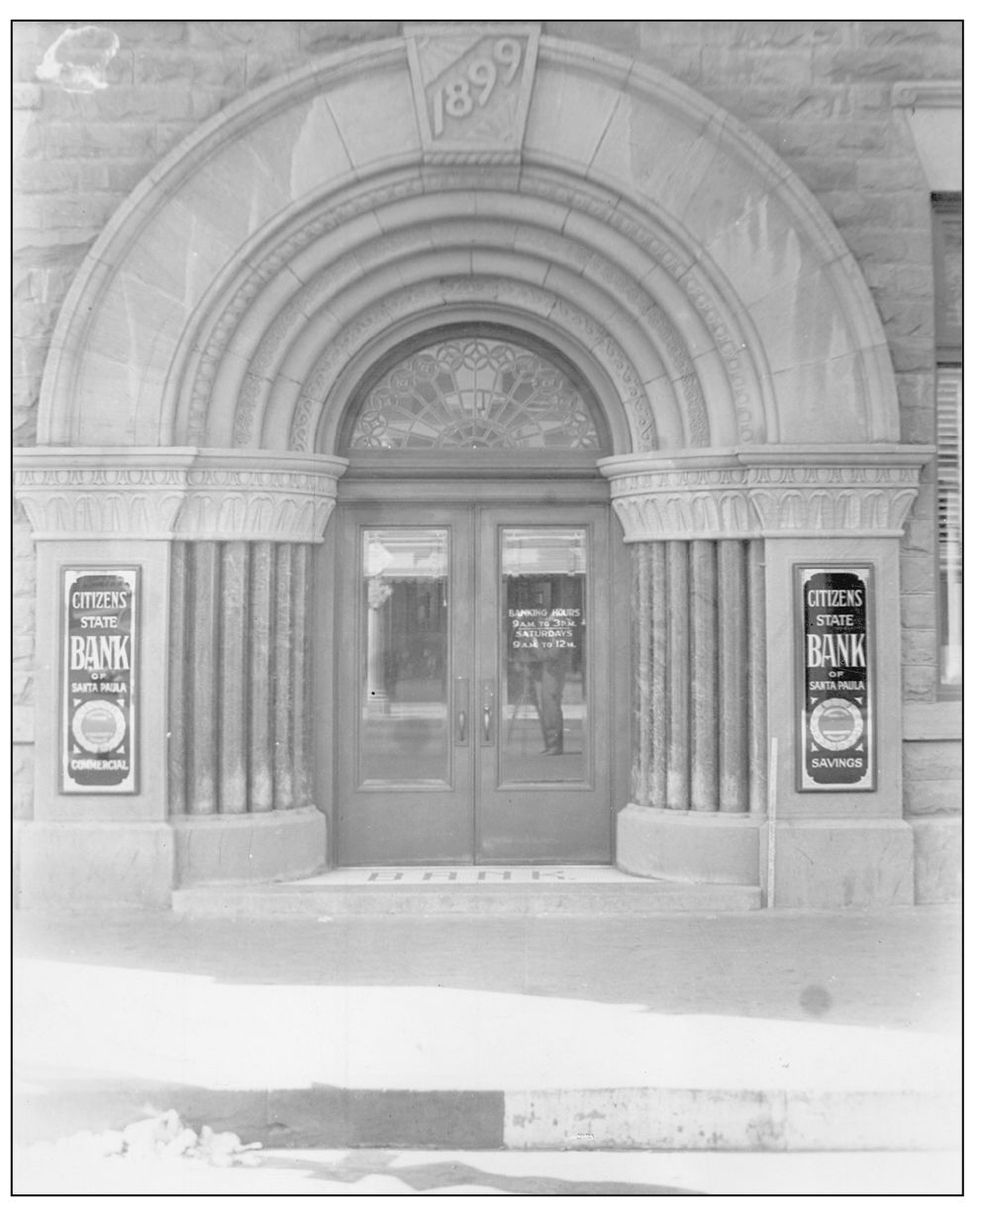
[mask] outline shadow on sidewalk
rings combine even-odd
[[[263,1159],[263,1165],[282,1170],[300,1171],[313,1179],[353,1184],[372,1176],[394,1178],[420,1193],[443,1189],[470,1186],[492,1189],[504,1194],[529,1195],[660,1195],[667,1196],[704,1195],[699,1191],[672,1187],[598,1179],[572,1180],[540,1175],[516,1175],[484,1170],[455,1160],[414,1164],[400,1163],[401,1152],[354,1152],[336,1164],[308,1160],[292,1160],[288,1158]]]

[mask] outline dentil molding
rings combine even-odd
[[[335,501],[337,482],[348,462],[334,457],[268,452],[187,448],[39,447],[18,449],[14,455],[14,492],[23,504],[36,540],[148,539],[225,540],[320,543]]]
[[[753,447],[722,451],[608,457],[598,462],[599,470],[610,480],[613,508],[621,521],[626,542],[774,537],[837,538],[901,536],[906,517],[918,492],[919,470],[933,455],[933,447],[875,444],[849,447]]]

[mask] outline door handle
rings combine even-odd
[[[468,732],[468,717],[469,679],[461,677],[455,677],[454,701],[455,721],[455,745],[460,747],[469,745]]]
[[[495,697],[495,681],[488,679],[482,682],[481,689],[482,736],[481,741],[482,746],[489,746],[493,744]]]

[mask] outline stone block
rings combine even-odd
[[[903,748],[903,774],[906,781],[924,781],[959,780],[962,770],[962,742],[958,740],[929,740],[925,741],[906,741]]]
[[[13,715],[15,727],[15,740],[11,753],[11,802],[12,816],[15,821],[30,820],[33,816],[34,786],[34,770],[35,756],[33,743],[28,740],[20,740],[16,735],[25,732],[24,719],[16,710]]]
[[[81,911],[88,907],[131,907],[166,908],[170,906],[174,857],[172,829],[165,823],[36,821],[24,824],[19,833],[19,869],[15,897],[21,909]]]
[[[899,413],[900,421],[900,438],[903,443],[930,443],[934,441],[935,435],[935,420],[933,413],[921,407],[915,409],[911,408],[900,407]]]
[[[937,601],[935,595],[927,594],[901,595],[901,627],[906,628],[934,628],[937,621]]]
[[[857,175],[858,187],[863,190],[869,189],[881,193],[904,190],[909,191],[926,187],[922,168],[915,158],[903,159],[875,157],[869,157],[859,161]]]
[[[295,22],[297,43],[302,53],[327,54],[361,42],[386,39],[399,36],[402,24],[397,21],[384,21],[308,20]]]
[[[936,666],[914,666],[904,665],[902,670],[903,696],[906,701],[931,701],[936,699],[937,675]]]
[[[47,157],[72,159],[104,157],[130,159],[139,157],[150,162],[155,158],[155,127],[151,122],[131,123],[113,123],[89,121],[82,123],[55,122],[44,127],[44,149]]]
[[[906,704],[904,708],[903,729],[903,739],[908,740],[960,741],[963,730],[963,705],[960,699],[945,699],[929,705],[921,704]]]
[[[189,25],[202,23],[175,20],[128,20],[108,21],[103,24],[118,35],[122,46],[137,46],[143,44],[154,46],[166,45],[174,47],[187,43],[189,35]]]
[[[18,707],[31,704],[33,697],[33,676],[31,672],[13,672],[11,680],[11,697],[13,706]]]
[[[185,138],[197,129],[198,124],[193,122],[170,122],[159,124],[155,130],[155,157],[163,157]]]
[[[628,804],[617,816],[616,865],[624,871],[640,876],[715,884],[757,885],[759,878],[759,823],[743,815],[678,811]]]
[[[912,20],[902,21],[880,20],[866,20],[858,23],[858,40],[861,46],[881,48],[893,48],[899,46],[934,47],[947,42],[959,47],[962,35],[961,23],[935,20]]]
[[[201,53],[226,53],[266,42],[273,46],[296,46],[298,22],[278,20],[196,20],[188,23],[187,34],[188,43],[192,50]]]
[[[963,787],[961,778],[937,779],[927,780],[913,780],[906,783],[903,790],[905,812],[909,815],[932,815],[940,813],[958,813],[962,811]]]
[[[963,818],[953,815],[908,820],[913,832],[915,851],[915,900],[917,905],[960,902],[962,895],[962,872]]]
[[[640,46],[641,22],[629,20],[596,20],[592,21],[546,21],[542,29],[546,35],[583,43],[632,57]]]
[[[724,108],[747,123],[762,119],[777,119],[779,135],[785,133],[787,127],[795,127],[796,120],[814,121],[848,116],[845,90],[838,88],[806,89],[801,87],[789,88],[763,88],[753,84],[743,88],[714,86],[707,82],[704,86],[705,92]]]
[[[927,555],[920,553],[909,553],[903,552],[900,557],[901,577],[901,590],[903,594],[935,593],[936,573],[935,564]]]
[[[113,194],[90,193],[76,195],[69,198],[45,198],[42,203],[43,226],[49,229],[66,228],[78,228],[100,232],[119,205],[119,199]]]
[[[291,70],[297,54],[280,54],[259,48],[246,53],[244,65],[244,80],[246,89],[252,89],[269,82]]]
[[[171,818],[175,834],[176,886],[182,888],[199,885],[284,880],[308,875],[323,868],[327,859],[325,817],[315,808],[250,814],[201,815]]]
[[[903,540],[903,551],[915,554],[933,554],[935,550],[935,531],[931,520],[917,518],[909,520]]]
[[[227,89],[242,89],[245,78],[245,53],[236,49],[226,49],[220,54],[178,52],[140,49],[134,52],[134,84],[185,86],[206,86]]]
[[[689,84],[696,84],[701,78],[701,48],[697,45],[691,45],[668,41],[662,41],[657,44],[645,46],[637,53],[639,61],[658,70],[669,72],[677,79]],[[722,104],[717,96],[708,88],[705,93],[710,99]]]
[[[12,110],[38,110],[42,108],[42,90],[39,84],[16,83],[12,86],[11,97]]]
[[[808,154],[802,155],[788,154],[780,143],[777,149],[784,157],[812,191],[827,189],[852,190],[857,187],[859,178],[859,160],[845,156],[824,158]]]
[[[775,905],[779,908],[819,908],[836,909],[857,907],[911,906],[913,902],[913,841],[910,826],[901,820],[812,820],[780,821],[776,828],[775,869]]]
[[[812,67],[818,79],[844,82],[865,81],[889,81],[927,78],[926,73],[931,64],[949,62],[949,55],[928,55],[925,47],[894,44],[889,47],[818,47],[814,53]]]
[[[936,661],[937,651],[936,635],[935,631],[908,629],[903,633],[902,644],[902,662],[916,665],[928,665]]]
[[[767,49],[738,49],[705,45],[701,53],[702,80],[714,82],[724,79],[738,83],[746,82],[757,87],[790,88],[806,89],[812,81],[812,52],[807,48],[790,49],[779,56]]]

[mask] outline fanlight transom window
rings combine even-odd
[[[368,393],[356,417],[350,444],[356,450],[530,448],[600,451],[598,432],[582,393],[562,369],[539,354],[516,343],[493,338],[449,338],[415,351],[386,372]]]

